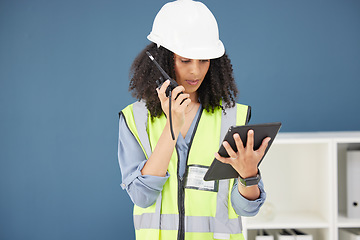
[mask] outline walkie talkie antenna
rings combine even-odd
[[[172,79],[170,77],[162,68],[157,62],[154,58],[150,53],[151,52],[146,51],[146,53],[149,57],[154,63],[160,71],[164,77],[166,79],[164,80]]]
[[[175,137],[173,129],[172,121],[171,104],[171,97],[172,89],[169,89],[169,95],[168,94],[169,100],[169,113],[170,129],[171,135],[173,140],[175,140]],[[172,81],[172,79],[170,77],[162,68],[157,62],[154,58],[150,53],[151,52],[146,51],[146,53],[149,57],[155,64],[162,74],[164,76],[165,80],[169,80]],[[169,86],[167,87],[169,88]],[[159,87],[160,89],[160,86]]]

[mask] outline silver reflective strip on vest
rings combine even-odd
[[[226,114],[224,114],[224,111],[222,111],[221,126],[220,142],[219,144],[221,145],[224,138],[230,126],[236,125],[237,110],[237,106],[235,104],[235,107],[231,108],[226,108],[225,111]]]
[[[144,213],[140,215],[135,215],[133,216],[134,226],[136,230],[143,229],[159,229],[159,227],[162,223],[163,222],[162,217],[160,214],[161,210],[161,206],[162,194],[160,193],[156,201],[155,212],[153,213]]]
[[[240,223],[238,218],[234,219],[227,219],[225,223],[226,224],[226,228],[219,228],[218,225],[217,219],[213,217],[205,216],[188,216],[186,217],[185,226],[185,232],[206,232],[221,233],[238,234],[242,232],[242,230],[238,226],[242,224]]]
[[[179,222],[179,215],[175,214],[162,214],[159,219],[154,218],[155,213],[145,213],[141,215],[134,215],[134,225],[136,230],[143,229],[151,229],[170,230],[178,230]],[[160,218],[160,223],[159,221]]]
[[[225,223],[226,223],[226,229],[219,229],[217,225],[218,225],[216,218],[207,216],[185,216],[185,232],[206,232],[236,234],[238,234],[242,232],[241,228],[239,228],[239,224],[241,227],[241,218],[231,219],[227,219]],[[145,213],[141,215],[134,215],[135,230],[144,229],[149,229],[172,230],[178,230],[179,222],[179,215],[175,214],[162,214],[160,218],[160,225],[158,219],[154,218],[155,213]]]
[[[147,155],[147,157],[150,157],[151,153],[152,153],[149,139],[147,133],[147,127],[148,111],[147,109],[144,101],[140,101],[133,104],[133,111],[134,119],[140,141]]]

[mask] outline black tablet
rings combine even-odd
[[[274,123],[270,123],[258,124],[239,126],[231,126],[225,136],[223,141],[227,141],[231,146],[236,153],[237,151],[236,145],[233,136],[236,132],[239,134],[244,146],[246,146],[247,138],[247,134],[250,129],[254,130],[254,150],[258,149],[261,145],[263,139],[267,137],[272,137],[268,145],[264,155],[262,159],[260,160],[259,165],[265,156],[281,127],[281,122],[276,122]],[[221,162],[215,158],[212,163],[205,175],[204,178],[205,181],[226,179],[237,178],[239,175],[235,169],[229,164],[226,164]],[[218,152],[221,156],[225,157],[229,157],[229,156],[222,144]]]

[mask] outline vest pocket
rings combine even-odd
[[[218,190],[218,181],[204,181],[204,177],[209,167],[200,165],[188,165],[187,167],[185,184],[185,188],[189,189],[193,189],[206,191],[217,192]]]

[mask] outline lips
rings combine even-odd
[[[199,82],[199,80],[186,80],[186,82],[190,85],[197,85]]]

